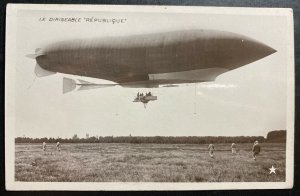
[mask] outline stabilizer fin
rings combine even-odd
[[[77,80],[82,84],[94,84],[94,83],[83,80],[79,79]]]
[[[51,75],[56,74],[56,72],[52,72],[44,69],[41,67],[39,66],[41,65],[36,64],[35,69],[35,75],[38,77],[43,77]]]
[[[179,85],[169,84],[168,85],[164,85],[161,87],[179,87]]]
[[[76,81],[72,79],[68,78],[65,78],[64,76],[63,81],[63,94],[67,93],[74,90],[76,87]]]
[[[40,48],[36,48],[35,51],[36,54],[42,49]]]
[[[112,87],[117,85],[119,84],[83,84],[85,85],[81,85],[79,89],[78,90],[78,91],[85,90],[95,89],[99,88],[103,88]]]
[[[35,59],[37,57],[36,54],[29,54],[25,56],[32,59]]]
[[[37,48],[36,50],[35,48],[35,54],[29,54],[25,56],[29,58],[35,59],[40,56],[44,55],[46,55],[42,53],[42,49],[41,48]]]

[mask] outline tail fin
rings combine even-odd
[[[95,84],[84,80],[79,79],[77,80],[81,83],[79,84]]]
[[[41,48],[36,48],[35,51],[36,55],[40,50],[41,52]]]
[[[56,74],[56,72],[52,72],[44,69],[38,64],[36,64],[35,69],[35,75],[38,77],[43,77],[51,75]]]
[[[72,79],[68,78],[65,78],[64,76],[63,81],[63,94],[67,93],[74,90],[76,87],[76,81]]]
[[[26,55],[26,57],[34,59],[38,57],[39,56],[45,55],[42,51],[42,49],[41,48],[37,48],[35,51],[35,54],[30,54]]]

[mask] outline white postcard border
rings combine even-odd
[[[287,127],[286,164],[286,182],[236,182],[230,183],[226,182],[212,183],[151,183],[139,182],[135,183],[121,182],[103,183],[105,182],[15,182],[14,178],[15,170],[15,144],[14,140],[15,120],[15,81],[10,77],[15,76],[14,66],[16,62],[15,58],[16,46],[16,39],[17,26],[16,15],[19,10],[47,10],[84,11],[95,11],[136,12],[137,6],[111,5],[48,5],[26,4],[8,4],[7,9],[6,21],[5,76],[5,169],[6,189],[9,190],[103,190],[211,190],[246,189],[280,189],[293,187],[294,167],[294,91],[294,53],[293,16],[292,9],[284,8],[236,8],[214,7],[165,6],[138,6],[138,12],[190,13],[202,11],[200,13],[215,14],[254,15],[258,14],[263,15],[282,15],[287,17],[288,23],[291,28],[287,35],[289,39],[289,56],[286,62],[288,62],[287,104],[288,108],[287,115]]]

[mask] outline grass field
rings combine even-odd
[[[40,144],[15,144],[15,181],[45,181],[68,182],[72,181],[77,182],[234,182],[254,182],[285,181],[285,144],[261,144],[262,150],[255,162],[251,156],[251,150],[252,144],[237,144],[238,150],[237,155],[232,155],[230,151],[230,144],[215,144],[216,149],[215,158],[210,158],[207,151],[207,145],[183,144],[112,144],[99,143],[95,144],[62,144],[60,152],[56,151],[55,144],[47,144],[47,151],[43,152]],[[269,174],[269,168],[273,165],[276,169],[276,174]]]

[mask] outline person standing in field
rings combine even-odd
[[[256,156],[260,153],[261,149],[260,145],[259,145],[258,141],[255,141],[252,149],[253,155],[253,159],[256,160]]]
[[[42,147],[44,152],[45,150],[46,152],[46,142],[43,142]]]
[[[213,158],[214,156],[214,152],[215,148],[213,144],[209,144],[208,148],[210,157]]]
[[[58,151],[60,152],[60,146],[61,148],[60,142],[57,142],[56,146]]]
[[[236,154],[236,145],[237,144],[233,143],[232,142],[231,149],[232,154]]]

